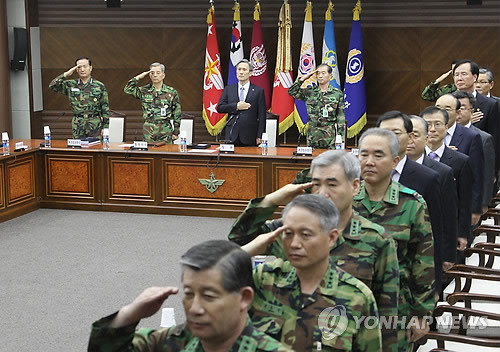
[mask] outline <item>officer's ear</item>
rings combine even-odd
[[[239,293],[241,298],[240,301],[240,310],[242,311],[247,310],[249,309],[252,302],[254,296],[254,292],[252,287],[248,286],[244,286],[246,287],[241,288]]]

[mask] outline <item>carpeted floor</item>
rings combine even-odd
[[[181,270],[177,260],[190,246],[208,239],[225,239],[233,219],[171,216],[42,209],[0,224],[0,314],[1,318],[0,351],[5,352],[20,351],[26,352],[73,351],[85,351],[92,322],[114,312],[137,296],[145,287],[156,286],[180,285]],[[174,307],[177,323],[183,322],[184,316],[180,294],[168,299],[164,307]],[[160,313],[143,321],[140,326],[155,328],[160,325]]]

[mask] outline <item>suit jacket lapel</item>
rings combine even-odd
[[[462,142],[463,138],[462,139],[463,131],[460,127],[462,127],[460,126],[457,121],[455,131],[452,138],[450,142],[450,145],[452,145],[458,148]]]
[[[247,93],[245,101],[248,102],[250,102],[252,100],[255,89],[252,83],[251,85],[250,83],[249,88],[248,93]]]

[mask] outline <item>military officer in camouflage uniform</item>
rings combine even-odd
[[[225,351],[240,352],[269,351],[278,352],[291,351],[279,342],[254,328],[248,316],[247,312],[254,296],[252,280],[252,266],[250,256],[236,245],[228,241],[216,240],[202,243],[191,248],[180,258],[183,269],[183,302],[187,322],[182,325],[158,330],[140,329],[137,333],[135,329],[140,320],[156,313],[169,296],[178,292],[177,287],[152,287],[147,289],[131,303],[123,307],[116,313],[93,323],[88,349],[90,352],[135,351],[144,352],[148,351],[165,352],[190,351]]]
[[[288,88],[288,94],[297,99],[303,100],[306,104],[309,120],[307,130],[307,145],[314,148],[334,148],[336,135],[341,135],[343,140],[345,140],[345,132],[346,126],[344,108],[344,97],[342,92],[329,84],[332,77],[332,68],[326,64],[320,64],[316,70],[303,77],[298,77],[294,83]],[[314,74],[318,75],[317,76],[318,85],[311,87],[301,88],[302,83]]]
[[[450,84],[446,84],[440,87],[440,83],[452,74],[454,66],[456,61],[454,61],[451,66],[451,70],[447,71],[435,80],[431,81],[429,85],[425,87],[421,95],[422,99],[432,102],[436,102],[438,98],[445,94],[449,94],[457,90],[457,89],[454,83]]]
[[[283,210],[283,226],[268,234],[262,235],[242,248],[253,255],[260,253],[274,240],[280,236],[288,260],[278,259],[271,262],[258,265],[254,271],[255,296],[250,312],[255,327],[289,346],[295,351],[381,351],[381,335],[376,304],[372,293],[366,285],[351,275],[339,269],[330,258],[330,250],[336,242],[338,234],[339,212],[331,200],[317,194],[308,194],[295,197]],[[368,324],[361,323],[366,319],[372,323]]]
[[[56,92],[62,93],[68,96],[73,114],[72,125],[72,130],[73,138],[94,137],[100,137],[103,128],[109,128],[109,104],[107,91],[103,83],[91,77],[92,67],[91,59],[85,57],[75,60],[75,66],[57,77],[49,83],[49,88]],[[66,79],[76,72],[79,76],[79,80]]]
[[[150,70],[144,72],[129,80],[123,91],[133,96],[141,101],[143,110],[143,116],[145,121],[143,127],[144,141],[163,141],[167,143],[173,143],[173,140],[177,139],[179,134],[181,117],[181,106],[179,96],[175,89],[162,83],[165,77],[165,65],[158,63],[154,63],[150,65]],[[147,76],[148,74],[152,83],[138,88],[138,81]]]
[[[392,170],[399,162],[399,144],[397,136],[391,131],[378,128],[373,128],[368,130],[361,136],[359,144],[359,157],[361,164],[363,181],[359,193],[354,198],[354,207],[361,215],[382,226],[396,241],[400,272],[399,316],[400,328],[398,335],[399,351],[411,351],[412,343],[427,333],[429,328],[425,321],[425,316],[430,317],[436,303],[434,285],[434,252],[433,239],[427,206],[421,195],[391,179]],[[406,324],[403,323],[406,316]]]
[[[331,150],[321,154],[312,161],[312,168],[299,172],[295,181],[302,185],[288,185],[262,198],[254,199],[233,226],[228,238],[242,245],[256,238],[261,234],[273,231],[283,225],[281,220],[265,221],[271,218],[278,205],[286,203],[312,186],[313,193],[322,195],[332,200],[340,210],[339,237],[330,252],[331,260],[341,268],[366,284],[373,292],[381,316],[396,317],[397,311],[399,284],[399,266],[394,242],[382,227],[369,221],[352,210],[352,197],[358,192],[360,183],[360,165],[356,157],[344,151]],[[382,327],[382,343],[383,351],[397,351],[397,330],[389,327]],[[279,258],[286,259],[282,240],[280,238],[269,244],[262,254],[273,255]]]

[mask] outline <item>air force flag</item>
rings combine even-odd
[[[358,0],[353,12],[353,22],[350,40],[346,71],[346,78],[344,88],[345,112],[346,120],[348,129],[346,137],[350,138],[358,134],[366,124],[366,98],[364,76],[364,66],[362,42],[362,37],[360,19],[359,15],[361,11],[361,2]]]
[[[327,9],[325,13],[325,23],[323,43],[322,52],[322,63],[325,63],[332,67],[332,72],[333,76],[330,83],[334,88],[341,90],[340,83],[339,69],[338,66],[334,28],[333,13],[334,7],[331,1],[329,1]]]

